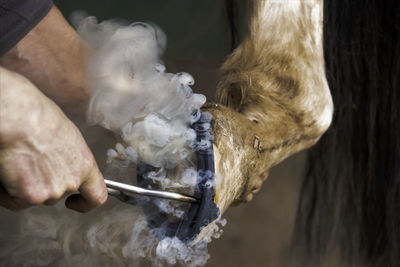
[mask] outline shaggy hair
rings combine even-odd
[[[324,2],[324,51],[328,83],[335,103],[335,112],[332,126],[315,147],[309,152],[307,172],[302,185],[293,239],[293,248],[298,260],[302,260],[304,266],[388,266],[398,266],[400,259],[400,110],[400,12],[400,1],[333,0]],[[231,26],[232,42],[234,48],[237,44],[236,0],[226,0],[228,19]],[[234,106],[241,106],[246,95],[239,91],[230,96]],[[225,95],[220,95],[226,102],[230,98]],[[297,261],[296,266],[302,265]]]
[[[308,267],[313,261],[316,266],[325,266],[327,258],[333,255],[342,263],[352,266],[399,266],[400,260],[400,92],[400,1],[333,0],[324,2],[324,49],[328,82],[335,104],[335,113],[332,126],[316,146],[310,150],[308,162],[308,170],[302,185],[294,234],[294,248],[296,253],[302,257]]]

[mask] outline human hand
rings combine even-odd
[[[7,193],[0,193],[0,206],[15,210],[38,204],[52,204],[61,198],[67,193],[79,191],[81,195],[71,195],[66,201],[66,207],[79,211],[84,212],[104,203],[107,198],[107,193],[103,178],[97,166],[93,156],[76,126],[72,123],[54,103],[40,92],[33,84],[24,77],[0,67],[0,181]]]

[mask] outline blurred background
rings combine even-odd
[[[193,88],[195,92],[205,94],[208,100],[214,100],[216,84],[218,80],[218,69],[231,51],[231,39],[224,1],[206,0],[138,0],[134,1],[122,0],[117,1],[107,0],[54,0],[55,3],[64,15],[68,19],[73,11],[82,10],[98,18],[99,21],[111,19],[122,19],[133,22],[138,21],[151,22],[156,24],[166,33],[168,40],[167,48],[163,57],[168,72],[176,73],[184,71],[193,75],[196,82]],[[271,266],[276,267],[293,266],[289,261],[289,251],[292,229],[294,221],[300,184],[305,160],[305,153],[303,152],[288,159],[271,170],[270,176],[252,202],[229,209],[224,216],[228,222],[221,238],[212,242],[209,247],[211,258],[206,266],[212,267],[216,266],[245,267]],[[100,166],[104,166],[106,150],[114,145],[116,141],[105,142],[98,137],[98,129],[87,129],[83,132],[96,157]],[[245,29],[245,1],[237,1],[239,5],[237,12],[240,29]]]

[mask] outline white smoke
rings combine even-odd
[[[123,140],[131,151],[139,156],[141,161],[153,166],[172,168],[190,156],[190,149],[197,134],[188,126],[199,119],[199,113],[194,111],[199,110],[206,100],[205,96],[200,94],[194,94],[189,86],[194,84],[194,78],[188,73],[171,74],[165,72],[165,67],[162,63],[160,57],[166,45],[166,38],[163,32],[156,26],[143,23],[134,23],[128,26],[121,26],[112,22],[104,22],[98,25],[94,18],[90,17],[81,22],[78,31],[91,47],[95,47],[94,55],[91,59],[89,65],[90,72],[89,83],[92,89],[92,96],[88,112],[88,119],[91,123],[100,125],[121,134]],[[111,151],[111,155],[117,155]]]
[[[158,189],[192,194],[196,184],[197,174],[193,148],[212,145],[211,137],[207,140],[196,141],[196,132],[188,126],[199,119],[199,110],[206,100],[204,95],[193,93],[190,87],[195,83],[191,74],[183,73],[174,74],[166,73],[160,57],[166,46],[166,36],[157,26],[143,23],[135,23],[123,26],[113,21],[108,21],[98,24],[95,18],[89,17],[79,21],[78,31],[92,50],[90,54],[88,83],[93,92],[87,115],[90,123],[100,125],[116,133],[121,141],[107,151],[109,170],[119,181],[130,183],[135,179],[131,175],[136,163],[142,162],[158,168],[145,176],[157,184]],[[140,207],[122,203],[110,198],[107,204],[87,214],[81,214],[65,209],[62,204],[52,207],[35,207],[21,213],[17,229],[14,233],[0,232],[0,239],[4,245],[0,251],[0,261],[7,266],[165,266],[178,264],[186,266],[204,266],[210,257],[206,246],[214,238],[218,238],[222,232],[220,228],[226,224],[225,220],[214,221],[202,231],[201,239],[186,245],[176,237],[167,237],[158,239],[149,228]],[[155,201],[160,212],[181,219],[188,207],[180,203],[160,199]]]

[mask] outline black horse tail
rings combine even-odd
[[[331,266],[328,260],[334,258],[341,264],[333,266],[382,266],[389,267],[400,266],[400,1],[328,0],[324,2],[324,48],[327,76],[335,106],[335,112],[332,125],[316,146],[310,150],[307,171],[302,185],[293,238],[294,250],[306,266]]]

